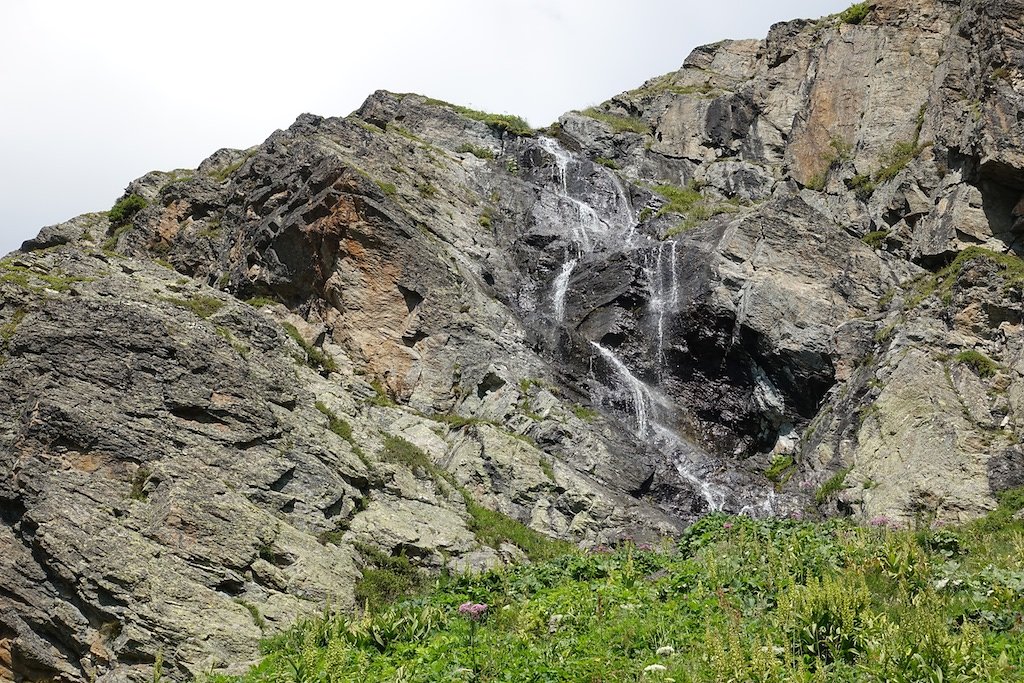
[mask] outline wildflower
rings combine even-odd
[[[797,510],[798,511],[792,511],[789,515],[791,519],[796,520],[802,520],[803,516],[802,512]]]
[[[671,656],[675,653],[675,649],[671,646],[661,646],[656,651],[657,656],[663,657],[667,657]]]
[[[733,528],[733,524],[730,522],[726,522],[723,524],[723,528],[727,530]]]
[[[648,673],[663,672],[667,670],[666,666],[658,664],[653,664],[646,666],[643,670],[644,673]]]
[[[458,611],[462,615],[473,621],[479,621],[487,610],[488,606],[487,604],[467,602],[459,606]]]
[[[892,525],[891,520],[887,516],[883,515],[879,515],[871,519],[868,523],[872,526],[881,527],[886,527]]]

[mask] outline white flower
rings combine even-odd
[[[664,672],[668,668],[659,664],[651,664],[643,669],[644,673]]]
[[[657,656],[664,657],[669,657],[675,654],[675,649],[671,646],[661,646],[656,651]]]

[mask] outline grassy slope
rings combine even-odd
[[[831,522],[760,521],[714,515],[701,521],[679,542],[652,549],[627,545],[474,576],[442,577],[430,592],[352,619],[340,616],[307,622],[265,644],[266,657],[243,681],[642,681],[1024,681],[1024,523],[1010,516],[1024,505],[1024,490],[1005,495],[999,512],[966,527],[915,532]],[[489,605],[470,646],[471,625],[456,609],[466,600]]]

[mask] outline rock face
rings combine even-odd
[[[220,150],[194,170],[150,173],[127,187],[137,212],[126,216],[91,214],[45,230],[0,264],[0,561],[0,678],[22,681],[150,679],[159,652],[172,679],[241,667],[258,656],[257,641],[326,606],[352,610],[359,572],[375,553],[406,556],[424,568],[479,569],[520,556],[515,546],[480,544],[469,502],[491,508],[549,535],[584,545],[671,535],[705,512],[885,516],[904,524],[967,520],[993,507],[995,493],[1024,484],[1022,303],[1024,261],[1017,259],[1024,187],[1022,2],[879,0],[857,25],[830,18],[776,25],[764,41],[728,41],[697,49],[679,69],[585,112],[568,113],[541,135],[518,124],[418,96],[377,92],[346,119],[306,115],[250,151]]]

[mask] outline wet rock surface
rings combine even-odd
[[[252,150],[219,150],[194,170],[150,173],[128,185],[147,204],[119,225],[95,213],[46,229],[0,265],[0,563],[0,676],[22,680],[143,680],[161,652],[171,678],[242,667],[257,656],[257,641],[328,605],[354,609],[354,587],[370,552],[407,556],[424,569],[481,569],[520,557],[515,546],[479,543],[465,497],[550,535],[583,545],[670,536],[708,510],[766,514],[884,516],[904,524],[966,520],[994,507],[994,495],[1024,482],[1020,424],[1024,263],[1017,258],[1024,173],[1021,146],[1020,3],[879,0],[857,26],[829,18],[775,25],[765,40],[727,41],[695,50],[680,68],[536,134],[422,96],[377,92],[345,119],[305,115]],[[395,436],[419,450],[418,462],[393,456]]]

